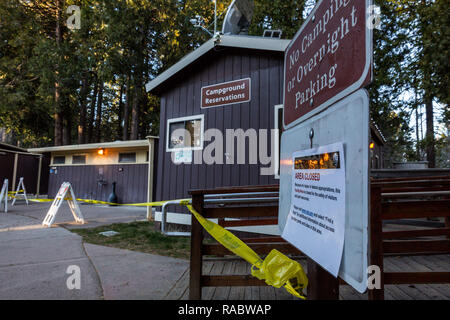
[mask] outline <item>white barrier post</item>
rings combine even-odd
[[[23,196],[26,201],[26,204],[29,205],[28,199],[27,198],[26,191],[23,180],[25,179],[22,176],[19,181],[19,183],[16,192],[14,196],[14,198],[12,202],[12,205],[13,207],[18,196]],[[22,193],[20,192],[21,190],[22,192]]]
[[[82,214],[77,201],[72,187],[69,182],[64,182],[61,186],[47,214],[42,224],[43,225],[49,227],[53,224],[57,213],[63,201],[63,200],[67,200],[68,204],[76,222],[81,224],[85,224],[84,218]],[[68,195],[69,191],[71,193]]]
[[[3,200],[4,202],[4,210],[6,214],[8,211],[8,179],[5,179],[1,190],[0,193],[0,207]]]

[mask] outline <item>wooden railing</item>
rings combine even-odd
[[[384,272],[383,257],[389,255],[425,255],[446,254],[450,253],[450,176],[438,177],[402,178],[372,180],[371,189],[370,246],[370,264],[381,268],[381,289],[369,290],[369,300],[383,300],[385,285],[392,284],[417,284],[450,283],[450,272],[410,272]],[[444,216],[445,226],[440,228],[393,231],[383,231],[383,221],[388,222],[393,220],[431,218],[439,218]]]
[[[384,272],[383,257],[389,255],[426,255],[450,253],[450,176],[440,177],[381,179],[371,181],[370,248],[370,264],[379,266],[381,270],[381,288],[368,291],[370,300],[384,299],[384,286],[390,284],[403,284],[450,283],[450,272]],[[278,192],[279,186],[268,186],[191,191],[193,207],[206,218],[219,219],[221,225],[225,227],[276,225],[278,220],[278,201],[262,204],[250,204],[235,206],[208,205],[205,199],[215,194]],[[203,242],[205,233],[198,221],[192,217],[189,298],[199,300],[202,296],[202,287],[257,286],[265,286],[265,282],[246,275],[202,275],[202,265],[204,256],[209,255],[223,256],[233,254],[219,244],[207,244]],[[339,299],[339,283],[346,284],[334,278],[310,259],[307,259],[309,284],[307,296],[311,299]],[[241,239],[260,255],[268,254],[274,248],[286,254],[303,255],[298,250],[279,237],[266,237]],[[434,218],[445,217],[445,227],[429,229],[421,229],[394,231],[383,231],[383,222],[406,219]],[[227,221],[226,218],[238,218],[239,220]]]
[[[213,219],[219,219],[220,223],[223,227],[240,227],[257,226],[278,225],[278,200],[271,203],[265,203],[263,206],[256,200],[252,203],[229,205],[209,205],[205,198],[215,194],[239,194],[248,193],[252,194],[274,192],[278,193],[280,187],[276,186],[269,186],[265,187],[251,187],[195,191],[191,191],[193,207],[206,218]],[[257,279],[249,275],[202,275],[202,265],[204,256],[210,255],[221,256],[234,254],[219,244],[208,244],[204,243],[204,230],[194,217],[192,218],[191,235],[190,279],[189,290],[189,298],[195,300],[202,299],[202,287],[266,286],[265,282]],[[280,237],[271,237],[249,238],[241,238],[245,243],[257,253],[261,255],[267,255],[272,249],[276,249],[286,254],[291,254],[302,255],[299,251]],[[239,218],[239,220],[226,221],[227,218]],[[264,199],[263,194],[254,199]]]

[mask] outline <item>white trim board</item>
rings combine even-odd
[[[144,147],[148,147],[149,142],[147,138],[147,140],[142,140],[120,141],[101,143],[96,143],[76,145],[59,146],[53,147],[36,148],[28,149],[29,152],[38,153],[52,152],[69,151],[76,151],[89,150],[103,148],[125,148]],[[157,137],[149,137],[149,139],[160,139]]]
[[[177,118],[167,119],[166,138],[166,152],[189,151],[196,151],[203,150],[204,146],[204,132],[205,118],[204,114],[200,114],[196,115]],[[171,148],[169,148],[170,138],[170,125],[174,123],[191,121],[189,120],[201,120],[201,145],[198,147]]]

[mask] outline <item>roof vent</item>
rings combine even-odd
[[[282,34],[282,30],[265,30],[262,37],[273,38],[281,39]]]

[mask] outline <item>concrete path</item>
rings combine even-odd
[[[128,299],[139,300],[143,299],[148,300],[159,300],[163,299],[189,266],[188,262],[184,260],[112,248],[90,244],[85,244],[86,252],[97,269],[102,285],[105,299],[112,300],[119,300]]]
[[[42,228],[41,223],[50,205],[34,204],[29,206],[16,206],[7,213],[0,212],[0,299],[53,299],[80,299],[84,300],[105,299],[162,299],[186,270],[188,266],[188,261],[148,254],[88,244],[83,244],[81,237],[62,227]],[[82,211],[89,223],[83,227],[92,227],[103,224],[138,220],[145,216],[145,212],[133,210],[110,210],[93,207],[83,206]],[[81,277],[81,289],[68,290],[67,281],[72,274],[66,273],[71,265],[79,267]],[[73,219],[67,208],[57,219],[58,225],[67,225]]]

